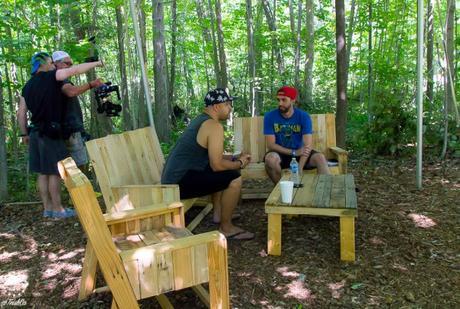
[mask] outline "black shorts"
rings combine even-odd
[[[178,183],[180,188],[180,198],[184,199],[204,196],[206,195],[224,190],[229,186],[230,182],[241,176],[239,170],[230,170],[215,172],[208,166],[207,170],[199,171],[189,170]]]
[[[277,153],[280,156],[281,160],[281,168],[284,169],[288,168],[290,167],[290,163],[292,159],[292,156],[275,152],[276,151],[269,151],[265,154],[264,159],[265,162],[265,157],[268,153],[273,152]],[[319,152],[312,149],[310,152],[309,157],[308,157],[303,169],[306,170],[312,169],[317,167],[312,166],[310,163],[311,158],[313,154],[317,153]],[[300,156],[296,156],[297,163],[300,159]]]
[[[33,130],[30,132],[29,147],[29,168],[30,172],[34,172],[46,175],[59,175],[59,173],[57,165],[58,161],[62,160],[70,156],[65,144],[65,141],[61,139],[52,139],[43,135],[41,137],[38,131]]]

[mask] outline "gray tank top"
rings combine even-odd
[[[203,113],[193,120],[177,141],[176,144],[168,157],[162,174],[161,183],[164,184],[177,184],[189,170],[201,171],[205,170],[209,163],[208,149],[204,148],[196,142],[198,132],[203,122],[212,118],[208,115]]]

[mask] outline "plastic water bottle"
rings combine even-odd
[[[292,159],[290,163],[291,181],[293,181],[294,185],[294,186],[298,186],[300,181],[299,172],[299,167],[295,157],[292,157]]]

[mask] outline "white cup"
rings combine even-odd
[[[293,193],[293,188],[294,184],[293,181],[280,181],[281,199],[283,203],[288,203],[289,205],[292,201]]]

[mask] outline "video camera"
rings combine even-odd
[[[118,100],[121,100],[121,98],[118,85],[111,85],[111,82],[108,82],[103,85],[95,89],[95,97],[97,104],[97,113],[105,113],[107,117],[118,117],[123,107],[119,104],[115,104],[110,101],[110,92],[116,92]]]

